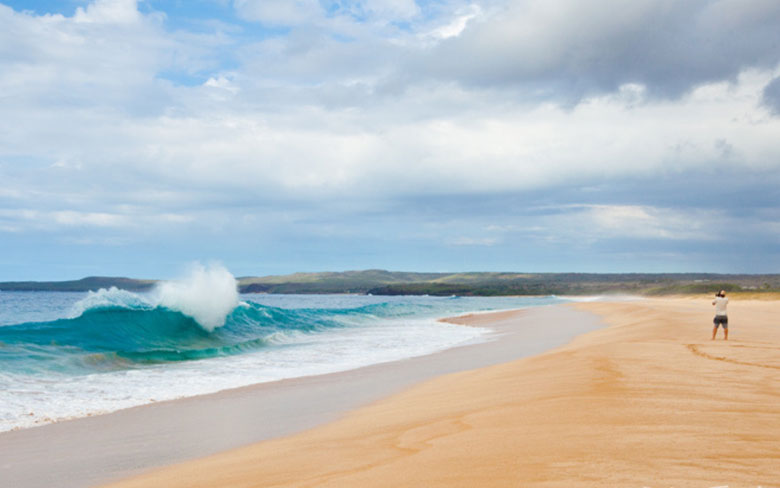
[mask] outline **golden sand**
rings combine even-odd
[[[111,486],[120,487],[422,487],[716,487],[780,487],[780,301],[733,300],[729,307],[730,341],[710,341],[712,310],[709,298],[582,303],[575,306],[601,315],[609,327],[581,336],[566,346],[538,356],[496,366],[440,377],[354,412],[343,419],[291,437],[269,441],[155,471]],[[473,318],[484,323],[486,315]]]

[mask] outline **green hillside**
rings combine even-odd
[[[74,292],[95,290],[113,287],[133,291],[140,291],[147,290],[154,286],[157,280],[143,280],[120,277],[87,277],[79,280],[52,282],[38,282],[34,281],[16,282],[0,282],[0,291],[70,291]]]
[[[469,296],[536,295],[570,295],[625,294],[658,295],[711,293],[718,289],[759,293],[780,291],[780,275],[734,275],[699,273],[657,274],[632,273],[624,274],[564,273],[512,273],[490,272],[440,273],[394,272],[383,270],[365,270],[361,271],[299,273],[288,275],[238,278],[239,290],[244,293],[304,294],[325,293],[344,293],[386,295],[435,295],[439,296],[460,295]],[[113,287],[134,291],[148,290],[155,284],[156,280],[141,280],[119,277],[88,277],[80,280],[56,282],[0,282],[0,291],[84,291]]]
[[[249,293],[368,293],[379,295],[423,294],[444,296],[453,295],[493,296],[510,295],[581,295],[619,293],[651,295],[707,293],[721,288],[730,291],[780,291],[780,275],[730,275],[699,273],[663,274],[527,273],[476,272],[458,273],[427,273],[393,272],[382,270],[361,271],[309,273],[297,273],[291,275],[241,278],[239,282],[241,291]]]

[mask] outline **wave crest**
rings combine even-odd
[[[191,267],[188,275],[184,279],[160,283],[155,290],[158,305],[177,311],[196,320],[206,330],[211,331],[224,325],[227,317],[239,304],[239,297],[237,283],[234,277],[227,269],[220,265],[213,264],[206,267],[200,264],[196,264]]]
[[[233,275],[223,266],[215,264],[204,266],[200,264],[193,264],[185,278],[159,283],[151,293],[142,295],[114,287],[88,292],[87,296],[75,304],[71,311],[71,318],[80,317],[90,310],[113,309],[150,310],[160,307],[178,312],[193,319],[204,329],[211,332],[216,328],[224,325],[228,316],[239,306],[239,297],[237,283]]]
[[[105,309],[118,308],[137,310],[142,310],[154,308],[154,305],[140,295],[126,290],[122,290],[115,287],[107,289],[102,288],[97,291],[89,291],[86,297],[75,303],[71,309],[70,318],[78,318],[88,311]]]

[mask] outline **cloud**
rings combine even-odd
[[[114,3],[103,1],[78,10],[72,18],[59,15],[38,16],[15,12],[5,7],[0,7],[0,22],[7,26],[0,34],[0,62],[3,66],[0,76],[0,89],[7,98],[4,102],[8,107],[45,107],[49,110],[81,110],[87,107],[101,107],[135,112],[139,106],[147,107],[164,99],[165,95],[155,84],[156,73],[169,61],[168,54],[174,49],[175,43],[165,37],[154,20],[141,17],[133,7],[135,2]]]
[[[499,239],[492,237],[470,237],[462,236],[447,240],[448,244],[456,246],[494,246],[499,243]]]
[[[472,4],[460,11],[456,11],[454,17],[444,24],[436,27],[429,31],[423,34],[423,38],[429,37],[437,40],[441,40],[459,36],[464,31],[471,20],[479,17],[482,13],[482,9],[477,4]]]
[[[216,78],[205,86],[186,89],[193,97],[186,116],[120,117],[100,111],[54,111],[44,106],[29,105],[24,112],[4,109],[10,121],[0,139],[7,154],[33,154],[42,164],[15,165],[8,163],[0,168],[4,177],[30,192],[16,192],[18,198],[50,205],[91,205],[122,203],[161,205],[161,210],[177,210],[169,206],[199,202],[206,207],[226,195],[251,201],[318,201],[337,198],[406,198],[422,194],[475,194],[495,192],[522,192],[585,182],[605,186],[628,178],[653,179],[669,174],[739,169],[745,174],[777,174],[780,152],[775,136],[780,127],[780,120],[746,117],[759,101],[766,75],[745,76],[736,86],[716,85],[700,88],[680,102],[644,103],[627,110],[620,95],[594,98],[570,111],[550,105],[531,107],[498,102],[491,94],[466,92],[453,87],[438,87],[434,95],[424,89],[411,90],[402,97],[369,107],[331,108],[282,100],[257,112],[249,111],[240,79]]]
[[[164,226],[188,224],[196,220],[193,215],[151,212],[147,209],[127,208],[116,208],[114,212],[96,211],[54,210],[50,211],[44,210],[19,208],[6,210],[0,210],[0,224],[17,232],[32,230],[54,233],[67,229],[77,228],[108,229],[114,229],[135,231],[140,230],[145,226]]]
[[[718,236],[706,231],[715,227],[715,223],[722,219],[716,211],[705,211],[687,212],[674,209],[662,209],[644,206],[628,205],[587,205],[575,214],[577,219],[584,219],[584,227],[588,227],[587,234],[595,238],[604,238],[625,237],[641,239],[676,239],[712,240]]]
[[[285,26],[302,24],[320,20],[325,16],[318,0],[235,0],[234,5],[237,11],[242,18],[271,25],[281,25]]]
[[[639,0],[618,5],[607,0],[547,2],[539,0],[516,0],[489,11],[460,35],[441,42],[435,49],[422,53],[413,66],[415,70],[433,77],[478,86],[514,86],[522,97],[576,102],[593,94],[614,92],[626,84],[637,84],[645,87],[651,96],[676,98],[700,85],[725,80],[733,80],[744,70],[751,68],[774,69],[780,61],[780,52],[776,48],[780,40],[780,4],[768,0],[670,1]]]
[[[370,13],[375,17],[394,20],[411,19],[419,15],[421,11],[415,0],[370,0],[361,2],[354,2],[363,10]]]
[[[81,7],[77,8],[73,18],[75,22],[84,23],[98,23],[121,24],[134,23],[139,21],[143,18],[138,11],[137,6],[137,0],[98,0],[93,3],[88,5],[85,9]]]
[[[322,2],[315,0],[235,0],[234,7],[241,18],[270,26],[281,26],[290,27],[313,26],[331,29],[335,32],[346,33],[360,29],[358,23],[368,23],[374,25],[385,25],[390,23],[412,19],[420,14],[420,9],[414,0],[394,0],[328,1]]]
[[[64,116],[95,115],[116,121],[128,118],[154,116],[175,109],[187,87],[174,87],[168,78],[185,77],[220,64],[213,58],[225,43],[220,34],[197,34],[178,31],[165,32],[165,16],[156,12],[140,14],[135,1],[117,0],[101,0],[79,9],[70,17],[59,15],[36,15],[29,12],[16,12],[0,4],[0,22],[8,28],[0,31],[0,89],[4,95],[4,108],[23,112],[39,110]]]
[[[776,116],[780,115],[780,77],[776,77],[767,84],[763,92],[762,103]]]
[[[90,212],[59,211],[49,214],[55,223],[68,226],[86,226],[111,227],[122,226],[125,222],[125,218],[119,215],[102,212]]]
[[[615,8],[613,1],[401,2],[232,2],[238,17],[224,17],[211,33],[203,24],[196,33],[169,20],[172,13],[151,12],[152,4],[101,0],[77,9],[73,16],[21,13],[0,5],[0,187],[0,231],[63,233],[73,242],[125,242],[178,232],[197,243],[193,235],[241,235],[306,241],[367,234],[428,242],[451,249],[503,249],[513,243],[588,242],[644,241],[676,246],[691,242],[709,246],[712,233],[688,223],[726,221],[742,228],[747,214],[752,235],[776,243],[763,229],[775,229],[780,165],[780,119],[766,112],[779,110],[777,6],[772,1],[636,1]],[[728,209],[722,214],[708,212],[716,193]],[[435,227],[436,222],[458,222],[459,215],[466,226]]]

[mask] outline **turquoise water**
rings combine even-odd
[[[0,430],[25,427],[67,418],[106,412],[141,404],[285,378],[333,372],[430,353],[469,342],[485,340],[485,330],[436,322],[437,318],[469,312],[529,307],[561,302],[558,298],[380,297],[350,295],[237,295],[227,279],[224,286],[205,283],[161,289],[142,294],[113,289],[87,293],[0,292]]]
[[[296,295],[282,296],[244,295],[241,302],[226,318],[224,325],[209,331],[185,313],[158,305],[143,295],[117,290],[103,290],[104,300],[84,308],[84,295],[26,292],[0,294],[0,306],[3,310],[0,320],[0,363],[4,372],[87,374],[108,369],[136,368],[145,365],[236,355],[273,347],[275,338],[298,331],[315,337],[318,332],[387,320],[431,318],[468,312],[523,307],[549,303],[556,300],[549,298],[397,297],[371,297],[348,295]],[[75,316],[42,320],[24,320],[68,314]]]

